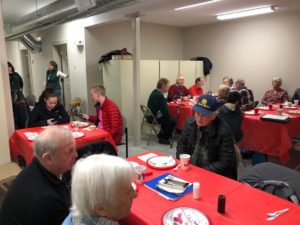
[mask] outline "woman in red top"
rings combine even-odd
[[[92,99],[95,103],[96,111],[96,116],[90,116],[86,114],[83,114],[82,117],[96,124],[98,128],[100,128],[110,133],[116,145],[121,142],[122,136],[122,116],[118,106],[105,95],[105,87],[97,84],[92,86],[90,90]]]
[[[190,87],[189,90],[190,94],[193,96],[199,96],[203,95],[203,91],[202,87],[204,84],[204,80],[199,77],[197,79],[196,77],[195,84]]]

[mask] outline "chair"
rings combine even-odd
[[[146,106],[142,104],[140,106],[141,110],[143,113],[143,117],[141,127],[142,130],[143,126],[146,126],[150,128],[150,131],[147,142],[147,145],[149,145],[152,129],[158,138],[158,135],[161,128],[161,126],[158,122],[150,109]],[[149,121],[153,121],[151,122],[147,122]],[[147,119],[148,117],[148,120]]]
[[[126,117],[122,115],[122,135],[123,137],[125,133],[125,143],[123,142],[118,143],[117,146],[122,145],[126,144],[125,145],[125,150],[126,158],[128,158],[128,134],[127,121]]]
[[[294,150],[296,151],[300,151],[300,134],[297,135],[292,138],[292,141],[294,145]],[[300,162],[294,169],[294,170],[298,170],[300,167]]]
[[[8,162],[10,163],[1,164],[0,167],[0,186],[6,193],[8,190],[8,184],[15,179],[15,177],[20,173],[22,169],[14,162]]]
[[[75,117],[80,115],[82,112],[82,108],[83,102],[82,98],[78,97],[77,97],[73,99],[68,102],[69,108],[69,113],[72,117],[72,121],[73,120],[77,119]]]

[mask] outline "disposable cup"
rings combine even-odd
[[[190,159],[190,155],[188,154],[180,154],[179,158],[180,158],[181,165],[181,169],[184,170],[188,170],[189,168]]]
[[[135,167],[136,177],[135,175],[136,179],[136,183],[138,184],[140,184],[144,183],[145,180],[146,168],[147,170],[146,166],[140,165]]]

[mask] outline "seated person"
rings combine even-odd
[[[93,101],[94,101],[96,109],[96,116],[91,116],[86,114],[82,114],[82,117],[96,124],[98,128],[100,128],[108,132],[112,137],[116,145],[121,142],[123,129],[122,126],[122,115],[117,105],[111,100],[106,96],[106,90],[104,86],[98,84],[94,84],[90,89],[91,96]]]
[[[190,94],[193,96],[199,96],[203,95],[203,91],[202,87],[204,84],[204,79],[201,79],[200,77],[196,78],[195,83],[195,84],[190,87],[189,90]]]
[[[54,126],[43,130],[33,143],[34,153],[34,158],[31,162],[16,178],[10,187],[3,202],[0,215],[0,225],[61,225],[63,221],[68,214],[71,203],[70,191],[65,178],[64,173],[71,170],[75,162],[77,155],[74,138],[69,130],[58,126]]]
[[[171,86],[168,91],[168,101],[173,101],[175,99],[182,98],[184,100],[188,100],[191,96],[188,89],[184,86],[184,77],[181,73],[180,76],[179,74],[176,80],[176,83],[172,85]]]
[[[191,154],[191,164],[195,165],[221,175],[235,179],[237,178],[237,164],[233,138],[231,129],[227,123],[219,117],[217,115],[218,102],[214,96],[204,95],[200,96],[197,104],[193,106],[194,116],[187,121],[178,141],[176,156],[178,159],[180,154]]]
[[[233,83],[234,85],[233,78],[226,76],[223,78],[223,84],[227,86],[231,89],[234,88]]]
[[[35,105],[34,109],[31,111],[28,126],[30,127],[43,126],[59,124],[62,124],[70,122],[70,118],[63,105],[59,103],[59,98],[56,93],[53,89],[48,88],[44,90],[39,98],[39,102]]]
[[[235,90],[239,92],[241,96],[240,95],[240,99],[239,106],[241,106],[250,103],[254,101],[254,98],[252,90],[248,89],[245,85],[245,81],[241,79],[238,79],[235,83]]]
[[[236,143],[240,142],[243,136],[243,131],[241,130],[242,120],[243,116],[239,106],[240,98],[240,93],[237,91],[233,91],[229,93],[227,101],[220,109],[219,107],[219,116],[224,120],[225,120],[230,127],[234,137]]]
[[[157,88],[153,90],[149,97],[147,105],[148,107],[152,112],[157,120],[157,122],[161,124],[161,131],[159,134],[159,143],[164,144],[169,144],[169,139],[175,127],[176,122],[175,120],[171,118],[171,116],[169,112],[169,108],[166,100],[164,97],[164,93],[167,93],[169,88],[169,81],[165,78],[161,78],[157,83]],[[148,122],[152,123],[152,122],[151,118],[147,118]]]
[[[226,85],[220,85],[218,90],[216,98],[217,98],[218,103],[219,107],[220,107],[226,103],[227,101],[228,96],[230,91],[230,88]]]
[[[274,77],[272,81],[273,89],[266,91],[262,99],[261,103],[266,105],[270,104],[283,103],[287,101],[288,101],[288,92],[281,88],[282,83],[282,79],[279,77]]]
[[[300,100],[300,88],[297,88],[294,93],[293,98],[292,96],[292,101],[296,100]]]
[[[97,224],[106,225],[119,225],[117,221],[125,217],[129,214],[133,199],[135,198],[136,194],[132,186],[132,179],[134,175],[133,169],[129,162],[119,157],[102,154],[92,155],[79,160],[74,167],[72,178],[72,203],[71,212],[62,225],[93,225]]]

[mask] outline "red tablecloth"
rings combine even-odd
[[[289,159],[289,155],[288,153],[292,146],[291,138],[297,134],[300,134],[300,115],[296,115],[290,114],[293,118],[288,123],[284,124],[260,120],[260,117],[264,114],[277,114],[276,110],[278,106],[273,106],[276,108],[271,111],[265,110],[260,110],[258,115],[244,115],[242,125],[242,129],[244,133],[244,138],[241,147],[247,148],[247,149],[273,156],[279,158],[281,162],[286,163]],[[184,106],[179,106],[179,115],[177,124],[176,129],[182,130],[187,119],[193,115],[192,106],[186,103]],[[176,111],[177,103],[168,103],[171,116],[175,119],[177,118],[177,109]],[[284,109],[284,112],[287,113],[288,109]]]
[[[16,160],[18,156],[23,156],[25,160],[27,165],[30,163],[34,156],[33,148],[33,144],[32,141],[27,140],[26,136],[23,134],[26,132],[40,132],[45,129],[41,127],[35,127],[33,128],[29,128],[17,130],[13,133],[9,140],[10,149],[10,153],[12,161]],[[118,150],[117,149],[111,136],[108,132],[105,131],[100,129],[96,129],[91,131],[87,131],[82,129],[79,129],[80,132],[84,132],[85,135],[83,137],[75,139],[76,141],[76,147],[78,148],[90,143],[92,143],[101,140],[106,140],[108,141],[115,146],[116,150]],[[67,124],[70,130],[73,129]]]
[[[138,185],[138,196],[133,202],[130,215],[122,221],[122,225],[158,225],[162,224],[162,218],[165,213],[172,208],[185,206],[194,208],[203,212],[208,218],[211,225],[259,225],[263,224],[292,225],[300,225],[300,219],[299,215],[300,211],[300,207],[287,201],[248,186],[197,167],[192,166],[188,171],[177,170],[179,171],[169,170],[160,170],[148,169],[154,172],[151,176],[146,176],[146,181],[150,180],[164,173],[168,172],[186,180],[192,182],[200,182],[200,192],[201,196],[200,200],[194,200],[191,193],[190,193],[176,201],[167,200],[160,196],[156,193],[143,185]],[[266,213],[285,208],[289,208],[289,212],[270,222],[266,220]],[[217,200],[219,194],[226,194],[226,212],[224,215],[217,213]],[[134,161],[140,164],[146,164],[135,156],[127,159],[130,161]],[[163,155],[157,152],[150,151],[158,155]]]
[[[300,133],[300,115],[294,115],[290,114],[293,118],[289,122],[284,124],[273,122],[260,120],[260,117],[264,114],[277,114],[276,110],[271,111],[259,110],[260,115],[248,115],[244,114],[242,129],[244,133],[244,138],[241,147],[242,147],[269,155],[277,157],[283,162],[287,162],[289,160],[289,156],[288,152],[292,145],[292,137]],[[284,113],[288,110],[284,109]]]
[[[176,124],[176,128],[179,130],[182,130],[184,127],[186,120],[193,115],[192,106],[187,102],[183,102],[178,105],[177,104],[172,102],[173,103],[168,103],[170,113],[173,119],[174,118],[176,121],[177,117],[177,106],[178,108],[178,114],[179,112],[178,119]]]

